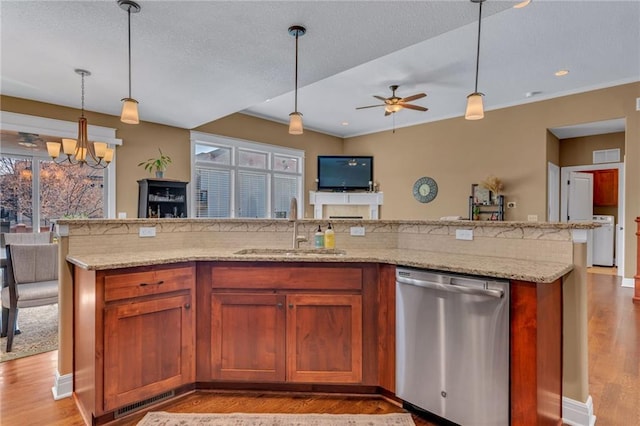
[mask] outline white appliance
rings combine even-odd
[[[614,266],[614,241],[615,229],[614,216],[604,215],[593,215],[593,222],[600,224],[601,226],[593,230],[592,259],[593,265],[606,266]]]

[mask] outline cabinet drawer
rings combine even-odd
[[[251,266],[213,266],[211,272],[213,288],[237,289],[241,288],[260,289],[300,289],[321,290],[325,289],[346,290],[362,290],[363,273],[361,268],[356,267],[288,266],[261,267],[253,265]]]
[[[105,276],[105,302],[116,300],[131,298],[149,295],[172,292],[184,289],[190,289],[194,285],[195,275],[193,266],[184,267],[143,271],[118,274]]]

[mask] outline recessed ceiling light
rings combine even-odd
[[[527,6],[531,3],[531,0],[524,0],[514,5],[513,8],[517,8],[517,9],[526,7]]]
[[[554,75],[559,77],[561,76],[565,76],[569,74],[569,70],[567,69],[560,69],[554,73]]]
[[[343,126],[348,126],[349,124],[349,122],[345,121],[344,121],[340,124]]]
[[[543,93],[540,91],[530,91],[525,93],[525,97],[529,98],[540,94]]]

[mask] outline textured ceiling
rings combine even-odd
[[[307,26],[308,33],[299,40],[299,110],[304,114],[305,128],[344,137],[463,115],[466,95],[473,91],[478,5],[467,0],[441,1],[140,1],[141,12],[132,16],[132,96],[140,102],[140,119],[189,129],[239,111],[285,123],[293,107],[295,40],[286,31],[293,23]],[[526,9],[512,9],[515,2],[488,0],[483,7],[479,84],[487,110],[640,80],[640,1],[533,1]],[[73,70],[81,67],[93,73],[86,81],[85,109],[119,116],[120,99],[127,96],[127,14],[113,1],[0,1],[1,28],[1,94],[79,108],[80,104],[80,78]],[[382,107],[356,111],[355,107],[377,103],[372,95],[390,96],[390,84],[399,84],[399,97],[425,92],[428,96],[414,103],[430,108],[427,112],[404,110],[385,118]],[[559,68],[569,68],[570,74],[559,79],[552,74]],[[530,98],[526,92],[538,92]]]

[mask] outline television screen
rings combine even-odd
[[[373,179],[373,156],[318,156],[318,190],[348,191],[353,190],[368,190]]]

